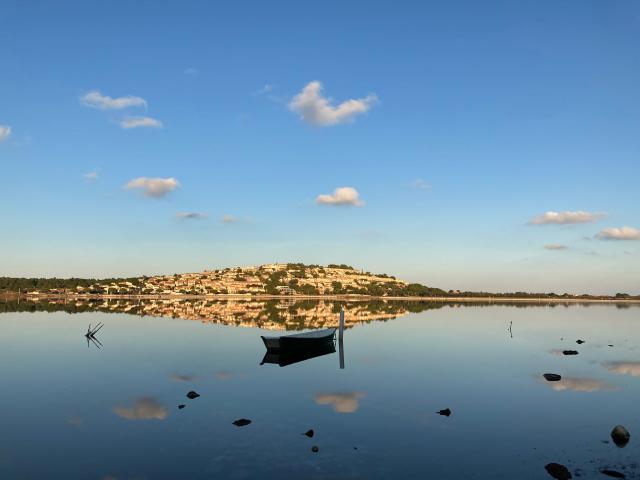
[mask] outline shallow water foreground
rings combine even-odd
[[[521,306],[404,305],[400,303],[346,304],[348,323],[344,343],[345,369],[339,369],[339,351],[282,367],[262,362],[265,351],[259,336],[280,328],[326,327],[334,320],[341,305],[329,302],[277,303],[242,302],[206,305],[160,303],[155,305],[116,303],[82,305],[4,305],[0,318],[0,426],[0,478],[170,479],[181,478],[334,478],[551,479],[544,466],[553,462],[567,466],[575,478],[607,478],[601,470],[618,470],[629,478],[640,478],[640,309],[636,306],[591,305]],[[630,443],[620,449],[610,440],[611,429],[621,423],[632,433]],[[97,337],[101,345],[85,341],[87,326],[105,323]],[[559,382],[546,382],[544,372],[562,375]],[[231,422],[244,418],[252,423],[238,427]],[[449,417],[435,413],[447,407],[452,411]],[[578,355],[562,355],[563,350],[578,350]],[[188,391],[196,391],[201,397],[188,399]],[[313,438],[302,434],[313,428]]]

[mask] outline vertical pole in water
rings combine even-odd
[[[344,349],[343,344],[344,322],[344,318],[345,314],[344,312],[344,308],[341,308],[340,314],[338,342],[339,346],[339,355],[340,369],[344,369]]]

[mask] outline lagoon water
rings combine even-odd
[[[477,305],[359,302],[345,304],[348,327],[344,335],[345,368],[340,370],[338,352],[282,367],[276,364],[261,364],[265,350],[259,337],[276,329],[321,328],[336,322],[341,304],[329,302],[123,302],[3,304],[0,310],[0,427],[0,479],[86,479],[333,478],[550,479],[544,467],[553,461],[567,466],[575,478],[605,478],[600,469],[618,470],[630,478],[640,477],[640,307],[630,305]],[[608,434],[619,423],[631,431],[631,442],[624,448],[616,447]],[[103,346],[87,343],[83,336],[89,324],[105,323],[97,337]],[[563,381],[545,382],[543,373],[559,373]],[[243,417],[253,421],[241,428],[231,423]],[[202,396],[191,401],[185,395],[193,389]],[[563,356],[565,349],[579,350],[577,356]],[[450,407],[450,418],[435,412]],[[302,435],[313,428],[314,438]]]

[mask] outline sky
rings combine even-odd
[[[474,1],[424,2],[328,1],[313,5],[296,2],[30,1],[2,0],[0,18],[0,276],[101,277],[147,275],[276,262],[341,263],[446,289],[588,293],[640,292],[640,55],[640,3],[632,1]]]

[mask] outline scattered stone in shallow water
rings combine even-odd
[[[576,342],[577,344],[581,344],[585,343],[585,341],[580,339],[579,338]]]
[[[563,353],[563,355],[578,355],[579,352],[574,350],[565,350],[561,353]]]
[[[614,442],[617,446],[621,448],[625,447],[628,443],[630,439],[630,433],[623,425],[618,425],[614,427],[611,433],[611,437]]]
[[[185,408],[185,405],[183,404],[181,404],[176,408],[181,409]]]
[[[615,478],[619,478],[624,479],[627,477],[622,473],[614,470],[607,469],[603,469],[599,471],[605,475]]]
[[[441,410],[435,413],[439,413],[437,414],[448,417],[451,415],[451,410],[448,408]]]
[[[192,399],[198,398],[201,395],[194,391],[190,391],[186,394],[187,398]]]
[[[545,469],[550,476],[557,480],[567,480],[572,479],[571,472],[563,465],[556,463],[550,463],[545,466]]]
[[[233,422],[233,425],[240,427],[246,426],[252,423],[252,421],[248,419],[241,418]]]
[[[310,429],[303,434],[311,439],[314,435],[314,430],[312,429]]]
[[[607,345],[610,347],[611,347],[615,346],[612,344]]]
[[[560,381],[561,379],[561,375],[550,373],[546,373],[542,376],[548,381],[553,382]]]
[[[313,446],[312,446],[311,450],[314,454],[315,453],[319,452],[319,447],[315,445]]]

